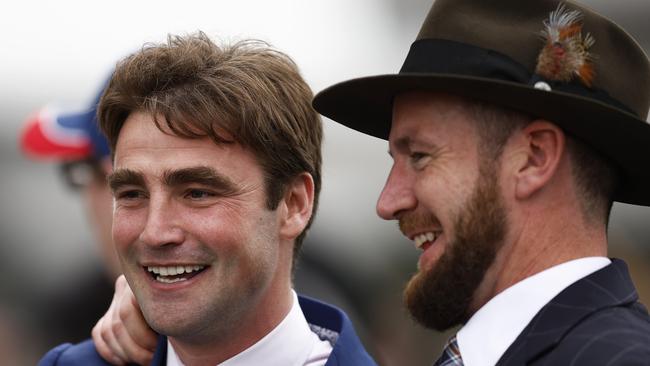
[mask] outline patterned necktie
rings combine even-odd
[[[449,339],[445,347],[441,356],[436,362],[433,366],[464,366],[463,361],[461,357],[459,348],[456,337],[455,335]]]

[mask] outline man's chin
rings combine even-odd
[[[452,290],[446,291],[444,284],[440,284],[438,279],[434,278],[431,270],[427,271],[420,271],[414,275],[408,283],[404,291],[404,302],[411,315],[414,320],[423,326],[438,331],[444,331],[464,323],[467,319],[466,311],[467,307],[466,302],[458,300]]]
[[[150,317],[151,321],[145,318],[150,326],[156,333],[161,334],[174,339],[181,340],[184,342],[199,343],[204,340],[203,334],[205,331],[202,327],[197,324],[191,324],[186,317],[180,317],[155,315]]]
[[[192,308],[186,306],[181,308],[175,304],[164,304],[160,302],[141,302],[142,313],[148,325],[157,333],[172,337],[182,337],[200,331],[198,327],[193,326],[193,323],[199,323],[193,319],[196,319],[198,315],[193,313]]]

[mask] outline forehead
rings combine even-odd
[[[197,166],[220,166],[233,168],[238,166],[252,168],[250,167],[259,167],[251,151],[236,143],[227,143],[217,144],[208,137],[198,138],[188,138],[176,136],[167,131],[161,131],[155,124],[152,116],[144,112],[133,112],[126,120],[120,131],[115,148],[115,168],[137,168],[143,170],[149,170],[153,168],[170,169]]]
[[[466,101],[460,98],[445,94],[421,92],[410,92],[398,95],[395,99],[393,107],[393,115],[389,143],[392,148],[421,141],[438,144],[448,144],[453,143],[457,140],[466,140],[473,142],[476,135],[475,126]]]

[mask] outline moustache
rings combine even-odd
[[[399,218],[398,225],[401,232],[406,236],[421,228],[433,227],[440,227],[440,223],[434,215],[430,213],[423,214],[421,213],[408,213]]]

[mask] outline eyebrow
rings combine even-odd
[[[202,166],[198,166],[163,172],[163,182],[168,186],[172,187],[190,184],[196,184],[213,188],[220,191],[221,194],[228,195],[235,194],[238,190],[238,185],[233,182],[232,180],[210,167]]]
[[[137,186],[145,186],[145,181],[144,177],[141,173],[128,169],[121,169],[115,171],[109,175],[107,179],[110,189],[114,192],[120,188],[124,186],[130,185]]]
[[[414,139],[409,136],[405,136],[399,138],[393,143],[395,150],[403,152],[410,152],[415,149],[419,149],[424,148],[424,149],[436,151],[441,147],[434,143],[430,142],[425,142],[420,139]],[[393,158],[393,150],[389,148],[388,154]]]
[[[408,151],[412,140],[409,136],[405,136],[398,139],[394,142],[395,148],[399,151]],[[389,151],[389,153],[392,157],[392,151]]]
[[[166,186],[175,187],[191,184],[196,184],[212,188],[219,191],[222,195],[235,195],[238,191],[238,186],[229,178],[219,173],[214,168],[203,166],[191,167],[174,170],[168,170],[163,173],[163,182]],[[121,169],[115,171],[108,176],[108,180],[109,186],[113,192],[125,186],[140,186],[144,187],[146,185],[144,175],[140,172],[129,169]]]
[[[405,136],[397,139],[392,145],[394,145],[394,149],[390,148],[390,145],[389,148],[388,153],[391,158],[394,158],[394,155],[395,151],[400,152],[409,152],[411,147],[412,141],[411,137],[409,136]]]

